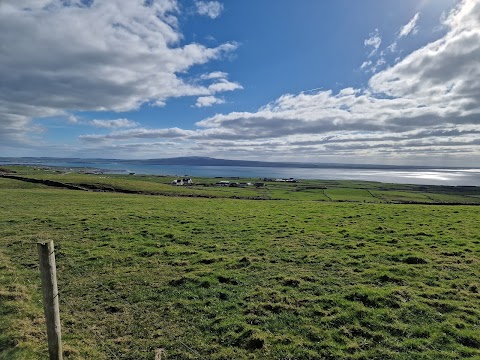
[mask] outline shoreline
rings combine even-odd
[[[260,179],[269,178],[273,179],[282,178],[293,178],[303,180],[344,181],[360,181],[390,184],[437,186],[454,187],[480,187],[480,169],[444,169],[416,171],[398,170],[357,169],[308,169],[286,168],[263,168],[216,166],[151,165],[123,168],[122,164],[105,164],[111,167],[99,167],[86,163],[81,167],[79,163],[57,164],[47,163],[8,163],[0,162],[0,166],[22,166],[68,172],[81,172],[94,175],[125,175],[171,177],[180,177],[187,176],[205,178],[231,178]],[[467,179],[472,178],[472,181],[461,181]]]

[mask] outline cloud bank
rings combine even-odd
[[[382,38],[381,37],[378,29],[377,29],[372,33],[371,33],[369,38],[364,40],[364,46],[367,47],[371,48],[371,53],[370,51],[369,57],[370,57],[377,53],[378,50],[382,42]]]
[[[480,166],[480,16],[480,1],[462,0],[443,20],[443,26],[447,29],[443,37],[420,48],[393,64],[380,64],[387,68],[372,75],[364,88],[347,87],[339,91],[319,90],[283,95],[255,111],[240,111],[214,115],[197,122],[193,130],[176,127],[152,129],[123,118],[102,123],[109,133],[92,133],[79,136],[85,153],[130,157],[134,148],[136,157],[174,156],[198,154],[221,156],[231,158],[263,158],[319,161],[329,159],[344,161],[391,162],[417,161],[455,164],[458,158],[467,164]],[[193,81],[187,81],[180,76],[196,65],[220,58],[237,47],[234,43],[226,43],[212,49],[196,44],[180,45],[181,38],[175,14],[179,11],[175,1],[156,1],[147,6],[141,1],[121,1],[95,2],[90,6],[72,1],[68,7],[52,1],[3,2],[0,6],[0,61],[0,139],[24,139],[32,117],[66,114],[72,110],[108,110],[123,111],[137,108],[144,103],[162,105],[171,97],[196,96],[195,107],[205,107],[224,102],[217,94],[242,88],[240,84],[228,80],[228,74],[218,71],[205,73]],[[377,29],[364,43],[371,57],[379,52],[381,41],[380,33]],[[397,38],[413,33],[420,15],[416,14],[397,34]],[[379,59],[369,58],[362,67],[376,66]],[[28,47],[33,38],[43,51]],[[52,30],[70,24],[61,33]]]
[[[411,33],[415,34],[418,30],[418,29],[416,25],[420,16],[420,13],[416,13],[414,17],[404,26],[400,29],[399,36],[399,38],[407,36]]]
[[[202,97],[199,97],[195,105],[197,107],[207,107],[211,106],[215,104],[223,104],[225,101],[222,99],[217,98],[214,96],[206,96]]]
[[[103,128],[111,129],[118,128],[128,128],[137,127],[139,124],[136,122],[123,118],[122,119],[108,120],[101,120],[95,119],[90,121],[89,124],[96,127]]]
[[[445,36],[415,51],[396,64],[372,76],[364,89],[346,88],[336,93],[329,90],[319,90],[297,94],[287,94],[253,112],[236,112],[215,115],[198,122],[196,130],[168,129],[154,129],[128,130],[88,139],[98,141],[143,139],[149,137],[156,139],[174,139],[179,143],[191,142],[193,149],[201,149],[202,153],[214,152],[246,157],[259,152],[264,156],[274,156],[280,154],[291,154],[295,158],[316,159],[320,156],[333,156],[344,159],[404,159],[410,157],[429,161],[447,159],[454,160],[459,156],[478,160],[480,149],[480,81],[480,26],[480,2],[465,0],[456,7],[444,21],[449,30]],[[365,45],[378,49],[379,40],[366,41]],[[410,33],[416,22],[415,18],[407,25]],[[370,39],[378,37],[376,32]]]
[[[223,6],[220,2],[216,1],[196,1],[195,6],[196,4],[196,9],[198,14],[207,16],[211,18],[212,19],[214,19],[220,16],[223,10]]]
[[[233,43],[223,43],[216,47],[209,47],[196,43],[182,44],[183,37],[178,24],[179,8],[175,0],[129,0],[88,1],[74,0],[69,1],[51,0],[3,0],[0,5],[0,143],[23,146],[29,142],[29,132],[38,132],[40,128],[32,126],[32,119],[55,116],[68,116],[73,111],[114,111],[119,112],[137,109],[143,104],[162,107],[168,99],[185,96],[208,97],[220,92],[241,89],[240,85],[226,80],[226,74],[210,78],[214,83],[208,86],[188,80],[188,71],[194,66],[205,64],[235,50],[237,45]],[[204,3],[212,8],[214,4]]]

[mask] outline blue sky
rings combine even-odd
[[[7,0],[0,3],[0,84],[0,156],[57,156],[123,158],[155,158],[198,155],[236,159],[399,164],[458,165],[480,166],[480,84],[472,79],[480,77],[480,6],[479,0],[331,1],[305,0],[252,1],[96,0]]]

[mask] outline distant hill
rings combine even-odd
[[[324,163],[310,163],[288,162],[271,162],[261,161],[239,160],[220,159],[208,157],[177,157],[175,158],[152,159],[142,160],[122,160],[122,162],[134,164],[163,165],[173,165],[208,166],[226,166],[249,167],[277,167],[300,168],[367,168],[371,169],[378,168],[392,168],[392,166],[384,165],[364,165],[346,164]],[[394,168],[412,168],[410,167],[394,166]]]
[[[224,166],[247,167],[274,167],[297,168],[334,168],[357,169],[396,169],[400,170],[405,169],[434,169],[439,167],[427,166],[388,165],[370,164],[355,164],[333,163],[311,163],[289,162],[274,162],[260,161],[240,160],[218,159],[216,158],[191,156],[193,157],[186,157],[164,158],[137,160],[91,158],[90,159],[74,158],[36,157],[23,157],[19,158],[11,157],[0,157],[0,163],[35,164],[62,162],[78,163],[80,167],[82,163],[88,163],[99,164],[108,162],[121,164],[144,165],[177,165],[200,166]],[[445,169],[453,169],[462,167],[441,167]]]

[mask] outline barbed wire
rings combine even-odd
[[[128,310],[132,309],[139,313],[145,314],[146,310],[135,303],[130,302],[124,295],[105,285],[103,281],[94,281],[97,286],[113,296],[113,298],[127,305],[124,312],[125,316],[133,316],[135,315]],[[60,256],[58,249],[55,251],[59,255],[56,260],[57,266],[65,266],[67,271],[71,273],[74,277],[79,278],[85,277],[79,272],[79,265],[74,262],[73,258],[62,252]],[[103,348],[112,359],[121,359],[122,357],[105,342],[105,338],[100,335],[93,327],[87,327],[89,331],[99,346]],[[302,268],[294,267],[291,272],[290,276],[301,276],[306,274],[310,275],[321,269],[316,268],[322,264],[318,263],[304,264],[303,263]],[[75,318],[77,312],[64,295],[71,297],[75,296],[71,294],[67,295],[69,291],[59,290],[61,304],[67,308],[71,316]],[[175,341],[182,346],[196,359],[203,358],[199,351],[191,347],[183,341],[177,338]],[[82,268],[88,272],[95,272],[95,266],[86,266]],[[166,355],[165,349],[159,349],[162,350],[162,355]]]
[[[146,313],[145,309],[141,308],[138,304],[132,303],[119,293],[108,287],[101,281],[97,281],[94,283],[112,295],[115,299],[120,301],[127,305],[131,308],[137,311],[137,313]],[[83,277],[76,269],[77,265],[73,264],[73,260],[67,259],[67,255],[63,255],[57,262],[67,266],[73,275],[77,277]],[[203,358],[201,354],[196,350],[187,345],[186,343],[179,339],[175,340],[191,353],[196,359]],[[104,341],[100,337],[99,335],[92,330],[92,334],[95,336],[96,340],[102,344],[107,350],[110,354],[114,356],[114,359],[120,359],[120,357],[113,352],[113,350],[106,346]],[[65,299],[61,303],[66,304],[72,314],[75,312]],[[162,354],[166,356],[166,351],[163,349]],[[60,301],[62,298],[60,296]],[[61,294],[61,291],[58,292]]]
[[[126,299],[107,287],[101,282],[97,283],[103,288],[114,295],[116,298],[122,301],[128,305],[135,308],[139,311],[145,311],[136,304],[133,304],[127,301]],[[201,356],[199,352],[193,349],[180,340],[177,339],[178,342],[192,353],[201,358]]]
[[[111,349],[107,346],[106,345],[104,341],[100,338],[99,334],[94,331],[92,327],[87,327],[94,336],[98,344],[99,342],[101,346],[106,349],[108,353],[112,356],[112,359],[120,359],[118,355]],[[65,299],[62,299],[62,295],[59,290],[59,300],[61,301],[62,305],[67,307],[70,311],[71,314],[74,314],[75,311]]]
[[[117,353],[108,346],[106,344],[104,340],[100,336],[94,329],[93,327],[88,327],[87,325],[86,329],[87,328],[94,337],[97,343],[106,350],[113,359],[120,359]],[[69,269],[73,275],[80,278],[82,276],[75,269],[75,265],[69,261],[69,260],[64,253],[63,256],[59,257],[55,256],[56,258],[57,269],[59,264],[66,265],[70,268]],[[67,295],[67,292],[60,289],[58,291],[60,303],[64,306],[66,306],[72,316],[75,317],[75,313],[76,311],[63,295]],[[58,251],[56,248],[54,252]]]

